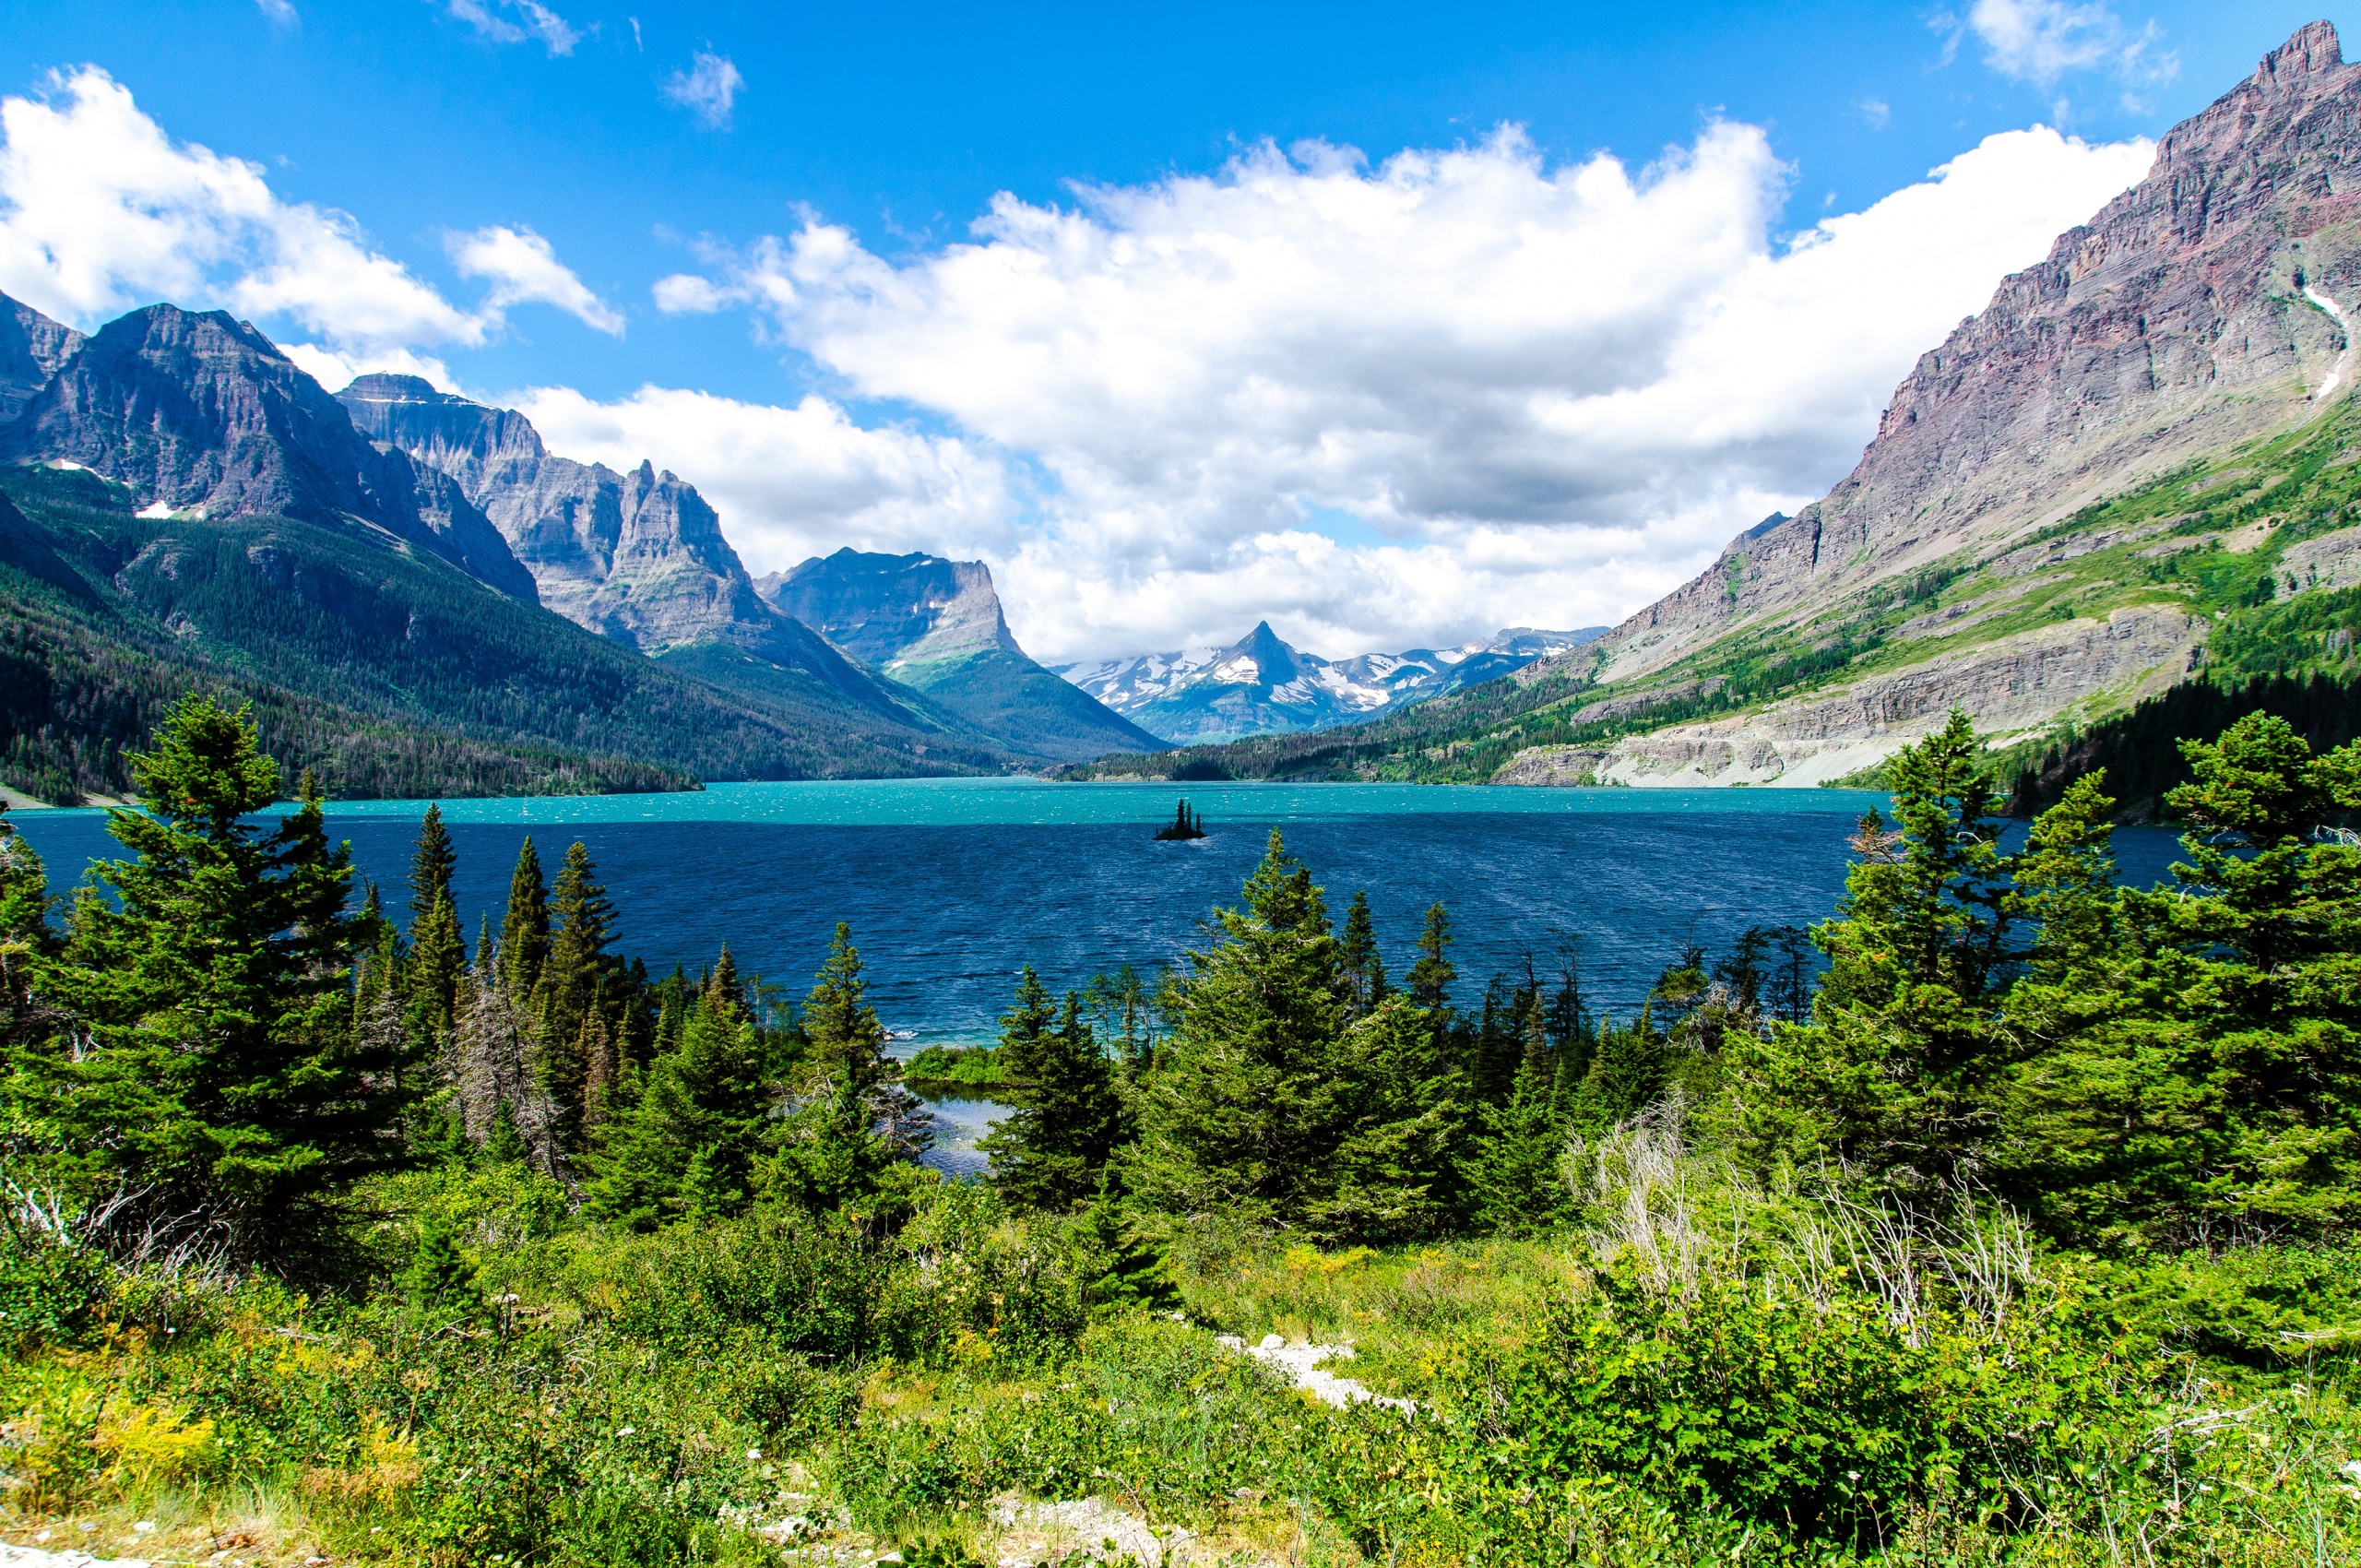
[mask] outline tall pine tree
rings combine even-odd
[[[547,888],[534,843],[528,835],[523,841],[515,869],[499,943],[500,963],[510,992],[522,1004],[535,996],[550,953],[551,921]]]
[[[128,759],[145,812],[113,811],[109,830],[135,857],[93,867],[94,891],[77,903],[68,946],[47,968],[44,989],[80,1017],[75,1048],[21,1051],[18,1110],[94,1187],[119,1183],[160,1225],[192,1220],[211,1228],[243,1260],[297,1265],[321,1256],[348,1184],[401,1161],[401,1092],[391,1071],[357,1047],[351,1027],[351,955],[362,932],[347,907],[351,873],[348,849],[326,842],[321,800],[306,776],[294,813],[268,831],[247,820],[277,796],[278,766],[261,754],[246,707],[229,711],[193,693],[174,708],[148,752]]]
[[[1125,1117],[1111,1067],[1082,1014],[1080,994],[1069,994],[1062,1014],[1054,1007],[1029,964],[1022,972],[1014,1009],[1003,1016],[1001,1052],[1013,1085],[1000,1093],[1012,1111],[979,1145],[991,1158],[991,1182],[1014,1208],[1056,1213],[1086,1202],[1100,1190],[1108,1161],[1125,1137]]]
[[[758,1166],[765,1150],[773,1090],[757,1030],[740,1004],[726,952],[685,1016],[679,1046],[649,1063],[635,1104],[607,1126],[603,1157],[587,1201],[593,1213],[644,1230],[680,1218],[711,1218],[741,1212],[753,1201]]]
[[[611,962],[608,953],[614,912],[603,888],[595,881],[595,870],[586,846],[578,840],[570,845],[551,895],[550,912],[556,925],[540,985],[544,1080],[568,1127],[579,1131],[587,1112],[587,1082],[591,1068],[588,1034],[590,1016]]]
[[[439,811],[439,803],[430,803],[422,819],[413,855],[409,882],[413,943],[417,938],[417,923],[426,918],[438,899],[451,897],[453,878],[457,868],[457,852]]]

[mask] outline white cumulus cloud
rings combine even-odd
[[[743,76],[728,56],[700,50],[694,53],[690,69],[674,72],[658,86],[663,98],[691,111],[709,130],[728,127],[736,99],[745,84]]]
[[[464,309],[373,245],[354,218],[333,208],[279,199],[256,164],[171,138],[104,70],[86,66],[50,77],[41,96],[0,99],[0,290],[85,328],[127,308],[160,300],[193,306],[224,305],[243,315],[289,321],[346,355],[482,344],[504,327],[509,307],[530,301],[551,303],[604,332],[620,331],[622,319],[558,260],[546,241],[528,229],[492,228],[454,239],[454,260],[462,275],[491,279],[481,303]]]
[[[485,302],[488,309],[498,310],[527,302],[547,303],[574,315],[595,329],[615,336],[623,332],[624,320],[559,260],[548,241],[528,228],[490,227],[467,235],[452,236],[448,246],[456,267],[464,277],[489,279],[493,283]]]
[[[1019,538],[1007,597],[1027,647],[1077,656],[1236,636],[1259,614],[1323,653],[1473,635],[1507,623],[1564,626],[1614,619],[1692,572],[1739,527],[1816,496],[1849,467],[1899,376],[1995,286],[2144,172],[2153,151],[2144,141],[2095,147],[2041,127],[1996,136],[1863,212],[1834,217],[1787,241],[1773,232],[1789,173],[1756,127],[1719,123],[1643,171],[1605,155],[1554,169],[1513,128],[1472,148],[1403,152],[1374,168],[1333,147],[1256,148],[1215,175],[1076,191],[1071,208],[998,198],[970,241],[891,264],[825,221],[750,244],[723,266],[660,283],[658,307],[680,311],[743,303],[860,395],[927,410],[1039,469],[1040,529]]]
[[[267,21],[279,28],[292,28],[300,25],[300,16],[291,0],[256,0],[257,6]]]

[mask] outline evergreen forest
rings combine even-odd
[[[615,948],[615,909],[584,846],[524,845],[503,920],[463,930],[451,896],[457,850],[430,809],[405,888],[362,887],[308,776],[287,811],[253,713],[192,695],[122,764],[146,809],[113,813],[121,856],[64,891],[0,816],[0,1458],[6,1539],[155,1562],[430,1564],[1184,1562],[1245,1564],[2333,1564],[2361,1558],[2361,741],[2321,745],[2261,707],[2181,747],[2186,777],[2154,778],[2186,851],[2164,886],[2118,883],[2109,773],[2060,767],[2027,827],[1964,716],[1890,761],[1891,807],[1857,823],[1844,899],[1810,930],[1755,927],[1721,952],[1674,952],[1637,1011],[1599,1008],[1572,948],[1496,978],[1461,973],[1451,910],[1390,934],[1271,837],[1264,861],[1171,970],[1016,977],[996,1045],[895,1061],[849,926],[800,996],[739,968],[729,951],[660,976]],[[945,1181],[921,1160],[932,1132],[911,1080],[986,1086],[1003,1104],[986,1180]]]

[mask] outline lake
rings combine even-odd
[[[455,887],[470,942],[483,914],[498,922],[520,840],[531,835],[549,875],[575,838],[585,842],[618,909],[618,949],[658,972],[708,964],[725,940],[740,967],[801,996],[839,919],[851,923],[882,1020],[910,1037],[898,1049],[991,1040],[1024,962],[1062,991],[1119,966],[1177,963],[1215,905],[1232,905],[1275,826],[1323,886],[1338,921],[1355,890],[1367,890],[1389,973],[1400,977],[1429,905],[1445,902],[1453,921],[1460,1001],[1475,1002],[1491,974],[1554,967],[1571,944],[1594,1006],[1628,1014],[1688,941],[1717,953],[1750,924],[1811,923],[1829,915],[1843,888],[1849,831],[1880,794],[1842,790],[1573,789],[1397,785],[1080,784],[991,778],[718,785],[678,794],[453,802],[443,810],[460,859]],[[329,826],[399,912],[421,802],[335,802]],[[101,810],[10,813],[62,891],[90,860],[116,853]],[[2127,881],[2156,881],[2177,851],[2170,833],[2121,829],[2117,849]],[[971,1170],[989,1101],[945,1105],[944,1169]],[[1192,842],[1157,843],[1152,836],[1185,797],[1211,834]]]

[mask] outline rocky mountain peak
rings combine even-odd
[[[2300,28],[2281,47],[2267,53],[2250,81],[2253,86],[2265,92],[2297,89],[2302,78],[2315,77],[2343,66],[2340,40],[2332,22],[2320,18]]]
[[[2087,222],[2060,235],[2043,262],[2002,280],[1987,308],[1923,356],[1897,389],[1856,470],[1818,503],[1740,535],[1707,570],[1603,638],[1605,676],[1624,680],[1662,667],[1739,626],[1806,616],[1847,592],[1960,555],[1991,555],[2085,505],[2150,479],[2193,456],[2290,427],[2351,394],[2356,367],[2344,322],[2361,303],[2361,67],[2343,64],[2335,29],[2323,20],[2302,29],[2228,93],[2165,135],[2149,173]]]
[[[990,649],[1023,653],[1007,624],[988,567],[980,561],[959,562],[926,553],[890,555],[842,549],[828,556],[808,559],[789,572],[770,575],[755,586],[766,600],[814,628],[850,656],[877,668],[966,656]]]
[[[29,305],[0,296],[0,422],[13,419],[85,340],[84,335],[52,319]]]
[[[421,404],[480,407],[458,396],[441,392],[423,377],[397,373],[370,373],[355,378],[338,397],[343,402]]]
[[[215,517],[279,515],[335,524],[356,519],[432,551],[502,591],[530,600],[534,584],[498,533],[455,487],[365,439],[341,405],[255,328],[222,312],[196,313],[160,303],[128,313],[77,344],[0,434],[0,461],[66,461],[130,485],[148,506]]]

